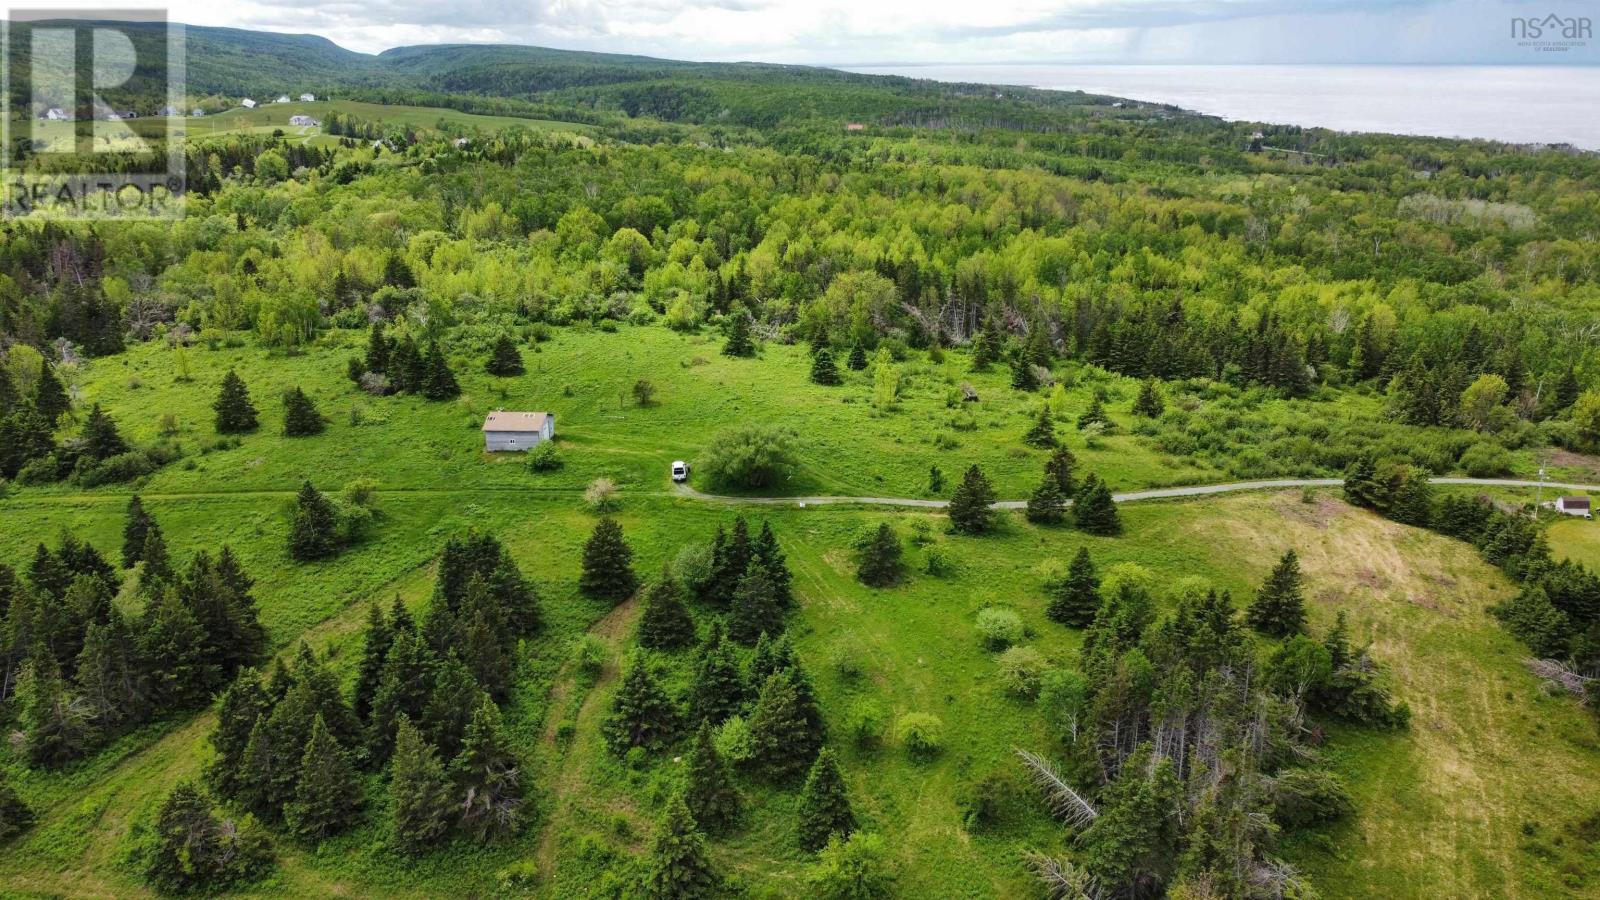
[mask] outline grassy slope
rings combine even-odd
[[[429,561],[449,534],[473,524],[502,535],[525,570],[541,582],[551,629],[533,645],[509,720],[535,771],[537,826],[509,846],[479,851],[459,845],[416,866],[400,866],[374,847],[381,830],[373,823],[310,853],[280,841],[281,870],[259,893],[433,896],[493,891],[496,870],[521,857],[540,860],[546,896],[569,896],[591,885],[612,854],[643,848],[674,767],[670,759],[634,772],[600,750],[596,730],[614,682],[616,659],[593,688],[565,670],[565,645],[588,628],[619,655],[628,644],[633,608],[610,611],[575,595],[578,549],[592,519],[577,509],[576,489],[597,474],[614,476],[628,492],[623,523],[645,573],[730,514],[663,494],[666,461],[691,454],[717,425],[745,418],[790,422],[805,434],[806,472],[796,489],[917,494],[929,464],[981,459],[1007,497],[1031,487],[1041,454],[1016,448],[1037,400],[1013,401],[1000,372],[974,379],[985,399],[979,427],[950,452],[918,437],[946,418],[944,377],[967,378],[957,363],[911,384],[900,415],[871,414],[863,375],[834,390],[806,384],[802,349],[769,347],[763,362],[725,360],[710,342],[649,328],[618,335],[565,331],[535,355],[501,401],[493,380],[461,366],[467,396],[453,405],[358,397],[339,373],[361,336],[341,333],[305,355],[270,358],[253,349],[188,352],[193,382],[173,382],[177,355],[154,345],[92,364],[80,386],[84,400],[104,402],[134,439],[153,439],[161,413],[173,413],[190,448],[211,439],[208,406],[221,371],[235,364],[253,388],[265,427],[238,447],[194,456],[157,474],[143,490],[179,556],[223,538],[232,541],[257,579],[266,625],[285,649],[302,634],[351,666],[366,600],[427,597]],[[1244,599],[1287,544],[1301,549],[1319,630],[1346,608],[1358,635],[1371,638],[1417,715],[1411,731],[1395,735],[1336,731],[1330,752],[1358,795],[1358,818],[1287,848],[1328,896],[1579,896],[1561,880],[1594,878],[1595,856],[1570,825],[1597,810],[1595,727],[1570,701],[1547,698],[1520,665],[1520,651],[1482,611],[1511,588],[1462,545],[1384,522],[1328,499],[1305,505],[1292,493],[1127,507],[1128,536],[1113,541],[1033,528],[1014,517],[1000,536],[979,540],[936,537],[959,566],[948,580],[918,575],[891,592],[856,585],[848,545],[858,531],[888,516],[905,534],[920,515],[831,508],[771,511],[805,606],[793,629],[835,731],[856,695],[876,696],[894,712],[932,711],[946,720],[949,750],[932,765],[912,765],[897,748],[842,754],[859,815],[894,838],[906,896],[1015,896],[1026,888],[1014,851],[1057,844],[1060,830],[1036,814],[999,835],[971,836],[958,826],[957,787],[1008,761],[1011,745],[1040,746],[1036,711],[1000,695],[971,625],[977,609],[995,601],[1018,606],[1045,654],[1070,660],[1078,637],[1045,621],[1038,568],[1088,541],[1101,564],[1133,559],[1166,576],[1200,573]],[[207,717],[150,726],[73,772],[45,776],[10,767],[27,797],[46,809],[40,827],[0,854],[0,884],[19,895],[130,896],[142,889],[119,859],[127,828],[172,785],[202,766]],[[285,493],[306,473],[328,488],[363,474],[381,479],[384,517],[376,539],[336,561],[313,567],[291,566],[281,555]],[[3,503],[0,558],[21,563],[33,542],[68,526],[110,552],[117,547],[124,493],[22,490]],[[790,848],[792,794],[752,789],[752,827],[715,847],[721,862],[754,883],[793,893],[806,862]],[[483,410],[499,405],[555,409],[568,468],[546,477],[483,455],[476,425]],[[1084,457],[1123,488],[1172,478],[1173,467],[1124,437]],[[278,390],[301,383],[334,419],[327,435],[290,442],[276,435]],[[659,407],[618,407],[617,391],[646,375],[662,389]],[[865,677],[848,682],[829,663],[845,649],[864,663]],[[352,405],[367,424],[350,425]],[[680,682],[688,659],[672,663]]]

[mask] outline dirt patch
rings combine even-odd
[[[1600,457],[1576,453],[1568,450],[1556,450],[1550,456],[1549,463],[1554,466],[1571,469],[1582,474],[1587,477],[1595,477],[1600,478]]]
[[[1362,585],[1375,590],[1383,590],[1389,588],[1390,582],[1385,575],[1369,568],[1358,568],[1352,574],[1353,580]]]
[[[1282,494],[1276,499],[1274,504],[1278,513],[1286,518],[1302,523],[1318,530],[1326,530],[1337,516],[1346,508],[1345,504],[1325,494],[1317,494],[1309,504],[1300,496],[1289,494]]]

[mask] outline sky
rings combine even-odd
[[[170,0],[170,18],[191,24],[322,35],[354,51],[373,52],[396,46],[437,43],[511,43],[700,60],[749,60],[830,65],[992,63],[1297,63],[1600,64],[1600,47],[1592,31],[1566,50],[1530,46],[1512,37],[1513,17],[1600,20],[1600,5],[1591,0],[1117,0],[341,0]],[[112,5],[150,6],[133,0],[112,0]],[[58,0],[24,4],[36,8]]]

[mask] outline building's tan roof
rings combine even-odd
[[[543,432],[549,413],[544,412],[494,411],[489,413],[482,427],[483,432]]]

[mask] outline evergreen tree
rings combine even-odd
[[[1073,512],[1076,525],[1080,530],[1099,535],[1115,535],[1121,532],[1120,518],[1110,488],[1096,475],[1091,473],[1084,480],[1074,501]]]
[[[1065,518],[1067,503],[1066,497],[1062,495],[1056,479],[1047,473],[1041,483],[1030,496],[1024,513],[1028,521],[1038,524],[1053,525],[1060,524]]]
[[[755,348],[751,334],[751,326],[749,314],[744,309],[736,309],[729,312],[726,333],[726,340],[721,352],[726,356],[747,358],[755,356]]]
[[[898,581],[902,573],[902,547],[898,537],[889,523],[883,521],[863,549],[857,575],[861,582],[873,587],[886,587]]]
[[[295,387],[284,395],[284,418],[283,435],[288,436],[308,436],[321,433],[326,428],[327,420],[317,409],[311,400],[299,387]]]
[[[633,747],[643,747],[651,752],[663,749],[678,735],[680,726],[679,711],[662,686],[650,662],[642,651],[635,650],[630,657],[627,670],[612,703],[612,709],[601,728],[610,750],[620,755]]]
[[[44,365],[35,384],[32,399],[33,410],[53,428],[62,415],[70,411],[70,399],[53,366]]]
[[[322,716],[318,714],[314,721],[309,742],[302,757],[293,799],[284,808],[285,821],[291,831],[303,839],[314,842],[319,841],[352,825],[358,818],[361,800],[360,786],[346,753],[330,732]]]
[[[391,345],[391,351],[386,374],[393,389],[402,393],[417,393],[423,389],[427,375],[424,359],[410,335],[406,335],[399,341]]]
[[[813,358],[810,376],[814,383],[827,386],[838,385],[842,383],[842,379],[838,371],[831,351],[827,347],[823,347],[818,350]]]
[[[862,345],[857,342],[852,348],[847,361],[848,368],[854,371],[861,371],[866,369],[868,365],[868,358]]]
[[[774,782],[791,782],[808,769],[822,745],[823,736],[815,726],[797,687],[795,672],[786,669],[775,673],[766,679],[749,720],[753,763],[762,774]]]
[[[740,582],[747,572],[754,555],[754,549],[750,541],[747,521],[741,516],[736,518],[732,528],[725,540],[720,527],[713,544],[710,580],[707,591],[707,600],[719,606],[726,607],[730,605]]]
[[[684,799],[695,820],[701,824],[707,833],[718,834],[730,829],[737,821],[740,815],[742,801],[724,762],[716,751],[711,723],[703,720],[696,734],[693,745],[686,762],[686,780]]]
[[[1148,418],[1159,418],[1165,410],[1165,404],[1160,389],[1154,379],[1146,379],[1142,384],[1140,392],[1133,405],[1131,411],[1136,415]]]
[[[433,849],[449,831],[454,810],[451,787],[439,755],[409,718],[402,715],[398,723],[394,754],[390,764],[389,791],[393,801],[391,831],[394,844],[401,852],[410,855],[419,855]]]
[[[83,434],[83,454],[97,462],[128,452],[129,447],[118,431],[113,419],[96,403],[92,406],[84,425]]]
[[[468,666],[455,649],[451,649],[437,667],[433,679],[433,690],[426,707],[425,720],[416,724],[424,729],[429,739],[444,757],[452,759],[459,753],[473,713],[485,692]]]
[[[1173,773],[1172,761],[1164,758],[1152,766],[1147,746],[1130,756],[1120,769],[1119,777],[1102,792],[1100,814],[1079,839],[1085,867],[1099,882],[1129,896],[1142,895],[1144,887],[1164,884],[1176,865],[1178,836],[1177,812],[1181,807],[1182,786]]]
[[[289,554],[296,561],[311,561],[327,558],[336,551],[338,543],[338,514],[332,503],[306,479],[298,493],[289,536]]]
[[[462,650],[464,660],[483,689],[497,699],[503,699],[509,690],[511,679],[511,660],[505,650],[502,630],[493,623],[485,610],[477,609],[468,614],[462,630]]]
[[[1388,513],[1395,521],[1421,528],[1427,528],[1432,524],[1434,515],[1432,486],[1425,471],[1417,468],[1407,468],[1403,481],[1396,490]]]
[[[658,829],[648,863],[648,870],[640,889],[641,896],[652,900],[706,900],[718,895],[721,882],[705,850],[705,839],[682,796],[674,796],[668,803],[665,815]]]
[[[993,514],[991,506],[995,501],[994,493],[989,481],[977,465],[972,465],[967,470],[960,485],[956,489],[948,505],[948,513],[953,531],[965,534],[980,534],[988,531],[992,524]]]
[[[1053,419],[1048,405],[1043,405],[1035,425],[1024,435],[1023,440],[1028,445],[1043,449],[1050,449],[1058,446],[1059,442],[1055,434]]]
[[[764,633],[777,634],[784,628],[784,610],[777,598],[770,580],[763,570],[752,568],[740,581],[730,606],[727,618],[727,637],[735,642],[750,646]]]
[[[22,756],[30,765],[55,767],[80,757],[96,742],[97,736],[89,705],[68,691],[54,657],[48,653],[36,653],[24,666],[12,699],[17,715],[16,722],[23,737],[19,745]]]
[[[1386,510],[1389,501],[1387,488],[1379,482],[1376,462],[1372,454],[1367,454],[1352,461],[1346,468],[1343,486],[1345,497],[1353,505],[1381,511]]]
[[[385,335],[383,321],[374,321],[370,328],[367,348],[365,353],[364,364],[366,371],[379,374],[386,374],[390,365],[391,341]]]
[[[715,727],[739,712],[743,707],[749,691],[738,661],[730,647],[724,643],[721,624],[714,621],[709,636],[698,652],[695,672],[689,691],[688,704],[691,721],[708,721]]]
[[[485,367],[486,373],[501,377],[510,377],[524,374],[525,368],[519,351],[516,345],[508,334],[502,333],[497,339]]]
[[[1103,426],[1109,429],[1111,425],[1110,420],[1105,411],[1103,398],[1098,391],[1092,397],[1090,405],[1080,416],[1077,422],[1078,428],[1083,429],[1096,424]]]
[[[1046,477],[1054,480],[1062,497],[1072,497],[1076,495],[1075,469],[1076,461],[1074,454],[1064,445],[1054,450],[1046,462],[1044,471]]]
[[[202,703],[220,679],[220,667],[207,647],[207,635],[188,606],[183,603],[176,589],[168,586],[145,612],[140,643],[141,655],[152,663],[152,691],[154,699],[160,706],[170,709],[189,709]]]
[[[144,860],[144,873],[147,880],[160,891],[171,894],[196,893],[215,894],[259,878],[272,866],[270,844],[248,819],[238,827],[215,816],[207,799],[195,785],[186,781],[179,783],[163,801],[157,812],[152,844]]]
[[[131,568],[140,561],[147,531],[156,526],[154,519],[145,511],[139,494],[133,494],[129,499],[123,532],[122,559],[124,568]]]
[[[215,414],[215,425],[217,432],[224,434],[239,434],[254,431],[258,425],[258,414],[250,399],[246,385],[234,370],[230,369],[224,377],[218,397],[213,406]]]
[[[631,568],[632,550],[624,539],[620,524],[608,517],[599,520],[583,549],[582,568],[579,584],[580,590],[588,596],[620,602],[631,596],[637,588],[637,577]]]
[[[0,771],[0,845],[31,826],[35,818],[32,810],[15,791],[4,771]]]
[[[149,690],[145,673],[146,663],[140,656],[134,635],[118,610],[108,604],[107,620],[91,622],[87,627],[82,648],[76,660],[75,678],[83,701],[89,704],[98,728],[107,731],[115,731],[126,723],[141,721],[148,710]]]
[[[813,853],[821,851],[831,838],[847,839],[854,829],[856,824],[843,779],[831,749],[823,748],[818,754],[808,773],[797,807],[797,839],[801,849]]]
[[[776,538],[769,521],[763,520],[761,530],[752,543],[752,562],[764,572],[772,584],[774,594],[781,606],[787,609],[793,605],[792,586],[792,574],[787,565],[786,558]]]
[[[368,757],[378,763],[388,758],[400,716],[405,715],[415,722],[424,721],[428,704],[433,694],[436,659],[427,644],[414,628],[402,627],[396,623],[394,627],[394,641],[385,659],[383,671],[373,702],[367,733]]]
[[[429,345],[422,359],[423,375],[418,391],[426,399],[436,401],[452,399],[460,395],[460,387],[442,351],[436,341]]]
[[[691,644],[695,637],[695,626],[683,601],[681,589],[669,569],[664,566],[660,577],[647,593],[640,621],[638,638],[640,645],[652,650],[672,650]]]
[[[217,722],[209,738],[216,755],[206,770],[206,781],[221,798],[239,799],[245,770],[244,761],[250,738],[257,721],[270,713],[270,701],[261,683],[259,674],[252,670],[245,671],[223,692],[218,707]]]
[[[1029,392],[1037,390],[1040,384],[1038,376],[1034,368],[1034,364],[1019,347],[1010,354],[1011,380],[1011,385],[1014,389]]]
[[[30,462],[55,452],[53,424],[37,413],[30,404],[25,403],[10,415],[0,417],[0,477],[14,477]]]
[[[364,635],[362,656],[358,666],[352,701],[353,712],[364,725],[370,723],[372,709],[379,687],[388,653],[394,641],[394,633],[378,605],[374,603],[369,609],[367,628]]]
[[[0,365],[0,419],[4,419],[21,406],[22,398],[8,369]]]
[[[1101,604],[1100,589],[1100,579],[1087,549],[1080,548],[1069,566],[1066,577],[1055,587],[1046,611],[1048,617],[1054,621],[1073,627],[1086,627],[1092,622]]]
[[[1247,620],[1252,627],[1263,633],[1275,636],[1286,636],[1304,631],[1305,619],[1302,576],[1296,553],[1291,548],[1283,556],[1257,594],[1247,613]]]
[[[475,709],[460,752],[451,765],[461,811],[460,825],[481,842],[512,834],[520,825],[524,795],[521,766],[503,732],[499,707],[485,694]]]
[[[158,589],[171,580],[174,574],[170,559],[161,530],[153,524],[145,533],[145,542],[139,554],[144,566],[141,575],[142,579],[141,586],[147,589]]]
[[[986,371],[994,362],[998,361],[1003,351],[1001,336],[995,327],[986,327],[979,331],[973,340],[973,354],[971,368],[975,371]]]

